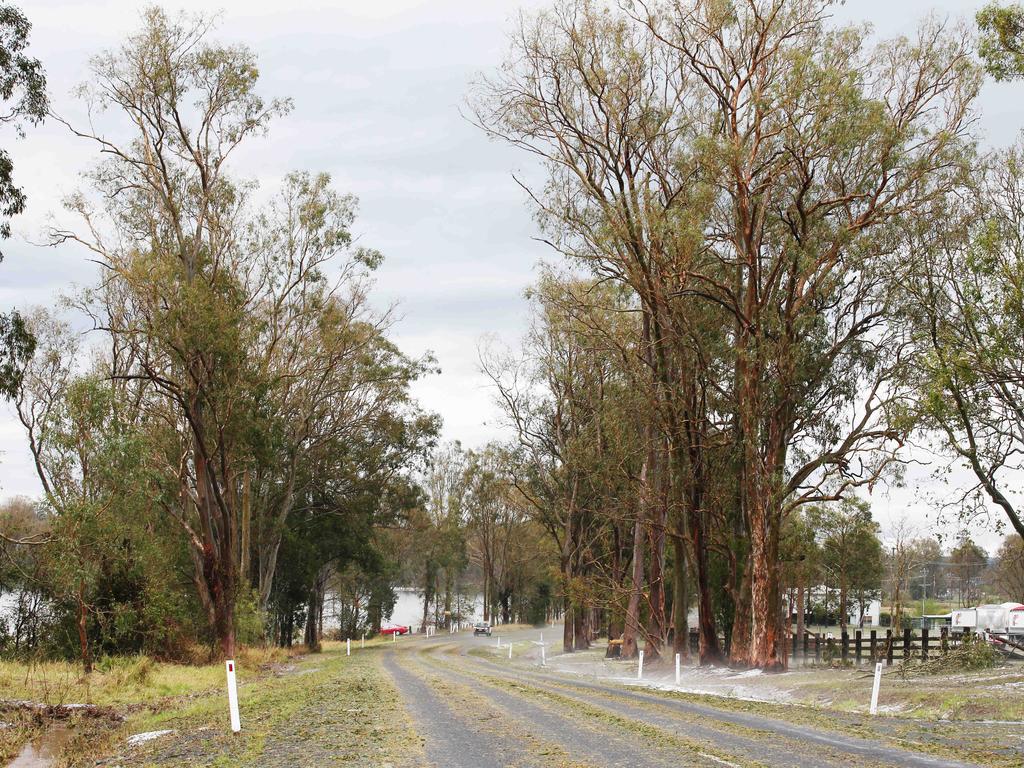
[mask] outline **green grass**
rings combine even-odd
[[[195,665],[157,662],[146,656],[99,659],[91,675],[85,675],[80,665],[66,662],[0,662],[0,689],[3,701],[28,701],[54,706],[76,703],[103,706],[116,706],[153,703],[165,698],[193,694],[224,685],[225,673],[223,662]],[[268,665],[287,661],[288,655],[278,649],[247,649],[239,654],[238,672],[241,681],[262,675]]]
[[[239,691],[242,732],[234,735],[229,730],[226,696],[222,685],[204,693],[166,702],[162,706],[133,712],[110,742],[117,757],[100,763],[104,765],[180,766],[203,765],[232,768],[252,765],[254,761],[285,766],[325,764],[342,756],[354,764],[377,764],[420,753],[420,743],[389,679],[380,666],[376,645],[368,642],[366,651],[353,649],[353,655],[346,658],[343,644],[328,643],[324,653],[307,656],[285,672],[243,682]],[[124,747],[123,738],[130,733],[171,729],[176,734],[132,750]]]

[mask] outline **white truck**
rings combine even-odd
[[[955,633],[963,633],[966,631],[976,632],[978,627],[978,611],[974,608],[965,608],[952,611],[951,626],[951,631]]]
[[[956,633],[961,633],[968,630],[972,632],[986,632],[996,634],[1024,634],[1024,605],[1012,602],[998,604],[987,604],[972,608],[957,609],[952,612],[951,630]]]

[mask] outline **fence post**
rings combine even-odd
[[[802,640],[804,660],[806,661],[808,655],[809,645],[809,634],[805,628]]]
[[[820,633],[815,633],[815,661],[819,663],[821,658],[820,639]]]
[[[904,661],[909,661],[911,657],[912,647],[912,631],[909,627],[904,630],[903,645],[903,655]]]
[[[862,632],[859,628],[855,633],[855,661],[857,666],[861,665],[862,657]]]
[[[792,641],[791,654],[795,665],[796,658],[797,660],[799,642],[798,641],[798,637],[794,631],[791,636],[792,637]]]
[[[941,652],[944,654],[948,653],[949,645],[949,628],[945,626],[940,628],[940,644]]]
[[[922,625],[921,642],[921,656],[922,660],[927,660],[929,647],[929,629]]]
[[[237,734],[240,730],[240,723],[237,688],[235,666],[234,660],[227,660],[226,665],[227,685],[228,689],[229,709],[230,722],[232,731]]]
[[[886,630],[886,662],[887,666],[891,666],[893,662],[894,643],[893,642],[893,632],[891,628]]]
[[[869,642],[870,642],[870,655],[873,662],[878,662],[877,649],[877,634],[876,630],[871,630]]]
[[[841,641],[842,645],[841,650],[841,659],[844,664],[848,661],[849,641],[849,633],[844,630],[841,634]]]

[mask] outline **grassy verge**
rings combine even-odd
[[[365,651],[354,646],[352,657],[346,657],[343,643],[326,643],[324,653],[301,657],[276,650],[248,649],[237,656],[242,733],[234,736],[229,729],[223,664],[183,665],[157,663],[145,658],[104,661],[86,680],[75,666],[55,663],[29,665],[0,664],[0,689],[7,705],[0,701],[0,720],[9,726],[0,728],[0,766],[15,755],[26,741],[50,727],[68,732],[59,765],[175,765],[246,766],[269,751],[269,764],[291,766],[306,764],[293,759],[305,741],[316,744],[325,757],[347,756],[342,762],[370,760],[418,749],[397,696],[376,660],[381,640],[367,640]],[[127,746],[128,735],[164,730],[174,733],[134,747]],[[47,705],[43,708],[29,709],[12,703],[22,700]],[[67,709],[67,704],[92,704],[96,709]]]
[[[194,665],[157,662],[146,656],[101,659],[90,676],[83,675],[80,665],[63,662],[0,662],[0,689],[4,701],[25,701],[56,707],[72,704],[90,704],[100,706],[119,706],[154,703],[169,697],[189,695],[223,685],[225,672],[222,662]],[[275,648],[268,649],[252,648],[240,652],[237,660],[241,682],[263,676],[274,665],[286,663],[302,649],[291,653]]]
[[[323,653],[306,657],[280,672],[240,685],[241,734],[231,734],[227,724],[226,696],[221,688],[130,715],[118,733],[117,748],[97,765],[177,766],[204,765],[231,768],[254,765],[292,767],[299,765],[399,763],[419,754],[419,741],[389,680],[380,667],[378,653],[369,648],[346,658],[342,644],[329,644]],[[135,747],[125,747],[123,739],[128,733],[172,730],[171,734]]]

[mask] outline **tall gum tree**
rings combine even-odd
[[[222,653],[229,658],[235,654],[235,599],[238,591],[239,507],[236,484],[251,414],[251,399],[244,386],[249,372],[244,355],[248,331],[243,321],[251,297],[246,291],[247,260],[240,248],[247,189],[229,179],[227,161],[247,139],[264,133],[273,117],[287,111],[287,101],[265,102],[255,91],[258,75],[253,54],[244,47],[219,45],[208,40],[210,21],[201,17],[171,17],[153,7],[143,13],[143,27],[120,48],[98,56],[91,61],[92,82],[81,93],[92,113],[107,111],[123,121],[108,133],[69,129],[96,144],[104,158],[87,176],[99,199],[80,193],[69,198],[68,206],[85,223],[82,231],[55,231],[54,244],[74,239],[89,248],[102,267],[103,297],[115,297],[120,307],[102,317],[101,326],[131,349],[130,365],[115,376],[145,382],[154,398],[167,407],[167,421],[179,435],[176,491],[162,500],[189,540],[197,571],[196,582]]]
[[[724,432],[736,470],[735,505],[751,550],[745,563],[737,562],[730,658],[734,664],[783,669],[778,545],[783,517],[802,504],[839,498],[853,487],[878,482],[906,436],[909,394],[902,378],[910,351],[906,331],[891,321],[907,244],[904,228],[915,216],[927,214],[944,192],[963,183],[971,163],[970,107],[980,83],[967,32],[933,20],[923,23],[915,40],[901,39],[866,47],[866,29],[832,27],[827,0],[660,3],[629,5],[624,13],[581,0],[562,3],[520,23],[506,68],[480,85],[474,98],[478,122],[491,134],[540,156],[549,174],[546,186],[531,193],[548,241],[560,252],[633,289],[652,325],[649,339],[666,414],[675,419],[688,390],[678,385],[707,374],[719,401],[707,413]],[[689,333],[687,305],[713,307],[719,324],[710,338]],[[700,366],[682,372],[671,355],[675,342],[700,337]],[[682,425],[670,423],[666,433],[681,446]],[[708,548],[695,545],[695,559]]]

